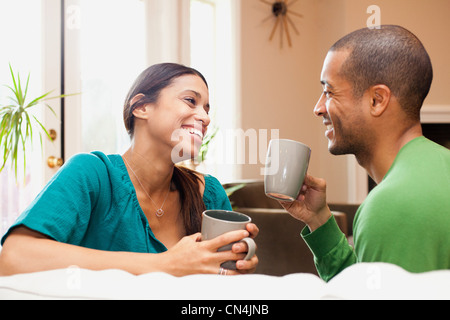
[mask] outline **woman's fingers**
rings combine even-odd
[[[254,239],[255,238],[256,238],[259,233],[259,228],[253,223],[248,223],[246,226],[247,231],[250,233],[250,237]]]
[[[238,273],[240,274],[247,273],[251,273],[255,272],[257,266],[259,261],[258,262],[258,258],[255,254],[250,260],[241,260],[237,261],[236,265]]]
[[[205,241],[205,243],[212,251],[216,251],[220,248],[222,247],[241,240],[244,238],[249,237],[249,232],[245,230],[236,230],[238,231],[233,231],[225,233],[213,239]]]

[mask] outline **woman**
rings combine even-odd
[[[200,241],[201,213],[206,209],[231,209],[227,196],[219,182],[213,176],[205,175],[174,165],[180,155],[193,157],[197,154],[209,123],[209,95],[206,80],[198,71],[178,64],[159,64],[146,69],[138,78],[129,93],[124,105],[124,121],[131,138],[131,147],[122,155],[106,155],[100,152],[76,155],[63,166],[30,206],[19,218],[2,240],[3,247],[0,257],[0,274],[4,275],[64,268],[73,265],[92,270],[121,269],[134,274],[153,272],[164,272],[177,276],[201,273],[240,274],[254,271],[258,262],[256,256],[248,261],[242,260],[248,247],[242,243],[235,244],[231,251],[218,253],[217,249],[227,244],[238,241],[248,236],[255,237],[259,229],[253,224],[249,224],[246,230],[231,232],[209,241]],[[237,271],[223,270],[219,264],[229,260],[237,260]]]

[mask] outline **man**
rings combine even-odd
[[[440,269],[450,269],[450,151],[423,137],[420,121],[420,109],[429,91],[433,75],[430,59],[420,40],[404,28],[397,26],[383,26],[379,29],[360,29],[346,36],[333,45],[326,56],[321,75],[323,92],[314,110],[316,115],[323,117],[329,150],[333,155],[354,154],[358,162],[378,185],[368,196],[358,210],[354,222],[354,249],[350,246],[334,220],[326,203],[326,182],[308,175],[297,201],[281,203],[292,216],[306,223],[307,227],[301,233],[314,255],[315,263],[320,276],[327,281],[347,267],[358,262],[385,262],[395,264],[411,272],[423,272]]]

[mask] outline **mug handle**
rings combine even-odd
[[[246,257],[243,259],[245,260],[249,260],[255,255],[256,251],[256,245],[255,241],[251,238],[245,238],[240,241],[240,242],[244,242],[246,243],[248,247],[248,251]]]

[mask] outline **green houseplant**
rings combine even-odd
[[[41,144],[41,151],[43,147],[42,134],[43,132],[51,141],[52,139],[48,131],[35,115],[31,114],[32,108],[48,100],[61,98],[68,95],[61,95],[53,97],[48,97],[52,91],[46,93],[26,103],[30,74],[28,74],[27,81],[23,90],[20,75],[15,76],[11,65],[9,65],[12,81],[12,86],[5,85],[11,90],[11,95],[7,97],[10,103],[6,105],[0,105],[0,150],[3,151],[3,163],[0,169],[0,173],[4,169],[8,161],[11,160],[11,165],[14,169],[16,180],[18,176],[18,165],[22,157],[23,161],[24,175],[26,171],[26,145],[32,143],[34,136],[38,130]],[[55,111],[45,102],[45,106],[56,116]]]
[[[191,165],[194,164],[200,164],[201,162],[205,161],[208,150],[211,142],[214,138],[218,132],[219,128],[215,127],[211,132],[207,134],[202,143],[200,150],[199,149],[198,162],[196,163],[197,162],[191,160]],[[246,183],[242,183],[231,187],[225,188],[225,191],[228,197],[229,197],[236,191],[244,187],[245,187]],[[195,165],[194,165],[194,169],[195,169]]]
[[[208,151],[210,142],[211,142],[216,135],[219,129],[220,128],[216,127],[212,130],[212,132],[207,134],[203,141],[199,151],[198,160],[199,163],[203,162],[206,158],[206,155]]]

